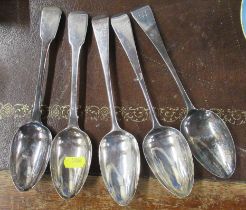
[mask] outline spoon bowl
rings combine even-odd
[[[236,155],[234,142],[229,130],[224,122],[218,115],[211,111],[207,110],[195,109],[191,109],[187,115],[181,123],[181,131],[186,138],[195,157],[198,161],[202,165],[209,171],[213,174],[221,178],[229,178],[234,172],[236,164]]]
[[[32,188],[41,178],[47,166],[49,160],[50,148],[52,137],[51,133],[48,128],[41,123],[36,121],[34,122],[30,122],[24,125],[19,128],[15,135],[11,146],[10,165],[10,170],[12,177],[14,183],[17,189],[21,191],[26,191]]]
[[[51,158],[51,167],[52,179],[56,189],[58,193],[62,198],[66,199],[74,197],[80,190],[83,186],[88,174],[90,166],[91,160],[92,148],[91,144],[90,139],[86,133],[76,127],[69,127],[57,134],[52,143]]]
[[[192,156],[189,146],[181,132],[171,127],[164,126],[160,126],[151,130],[146,136],[143,142],[143,149],[145,157],[152,171],[162,185],[173,194],[181,198],[189,195],[192,189],[194,181],[194,168]]]
[[[104,136],[100,143],[99,150],[99,158],[100,168],[104,182],[109,192],[112,197],[119,205],[124,206],[130,202],[134,196],[137,186],[139,177],[140,169],[140,159],[138,143],[133,135],[121,129],[119,130],[114,130],[110,132]]]

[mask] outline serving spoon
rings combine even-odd
[[[191,152],[188,144],[181,132],[174,128],[165,126],[161,126],[156,116],[154,109],[147,91],[137,53],[130,21],[128,15],[124,14],[123,15],[112,17],[111,23],[114,30],[129,59],[135,74],[142,90],[147,103],[152,123],[152,128],[149,133],[145,137],[143,143],[143,149],[145,157],[152,171],[163,186],[173,194],[179,197],[185,197],[190,194],[194,180],[194,166]]]
[[[56,7],[44,7],[41,14],[40,35],[42,41],[41,54],[39,69],[38,78],[35,95],[35,99],[32,112],[32,120],[26,124],[21,126],[15,134],[11,145],[10,154],[10,170],[13,182],[16,188],[20,191],[26,191],[32,188],[41,178],[44,173],[47,166],[49,160],[52,137],[50,130],[45,126],[41,123],[41,109],[40,109],[43,97],[42,92],[44,75],[46,62],[48,59],[48,53],[50,44],[55,37],[57,32],[60,20],[61,14],[62,13],[60,9]]]
[[[88,175],[91,161],[92,148],[90,139],[86,133],[81,130],[78,125],[77,104],[77,99],[78,89],[77,91],[79,58],[81,48],[84,43],[86,35],[88,22],[88,15],[82,12],[71,12],[68,17],[68,32],[69,40],[72,50],[72,63],[71,88],[70,109],[68,127],[57,134],[52,143],[50,165],[51,174],[54,185],[58,193],[62,198],[66,199],[74,197],[81,190]]]
[[[164,45],[158,29],[150,6],[145,6],[131,12],[133,17],[146,34],[157,50],[166,64],[172,76],[176,83],[187,108],[187,114],[183,120],[182,119],[180,130],[186,138],[189,144],[193,154],[200,164],[211,173],[221,178],[229,178],[234,173],[236,164],[236,154],[234,142],[230,132],[223,120],[216,114],[210,110],[196,109],[189,98],[178,76]]]
[[[121,128],[120,127],[117,121],[114,102],[110,75],[109,60],[109,17],[96,17],[92,19],[92,25],[100,56],[101,59],[106,86],[112,122],[112,128],[110,132],[104,136],[101,142],[99,148],[99,158],[100,168],[104,182],[111,196],[119,205],[124,206],[130,203],[135,193],[137,186],[139,178],[140,168],[140,154],[138,145],[136,140],[134,136]]]

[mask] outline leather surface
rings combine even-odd
[[[70,91],[71,52],[68,42],[66,18],[69,12],[76,10],[86,11],[91,16],[105,14],[110,16],[118,13],[127,12],[139,6],[149,4],[152,8],[169,54],[188,93],[196,107],[202,108],[213,109],[225,120],[233,135],[237,150],[237,167],[232,179],[245,180],[246,176],[246,144],[245,140],[246,108],[246,81],[245,67],[246,43],[240,25],[240,1],[228,0],[224,1],[170,0],[138,0],[130,1],[120,0],[116,1],[102,0],[2,0],[0,8],[0,163],[0,169],[8,167],[9,146],[13,136],[18,127],[29,120],[31,107],[33,102],[40,55],[39,23],[41,10],[44,6],[53,5],[60,7],[64,11],[57,37],[50,49],[49,69],[44,102],[45,107],[44,122],[55,134],[66,126]],[[100,140],[110,129],[110,122],[105,84],[98,52],[92,32],[91,24],[89,24],[88,33],[81,57],[79,100],[80,126],[90,135],[93,146],[93,155],[90,175],[100,175],[98,160],[98,147]],[[111,72],[113,83],[115,99],[118,109],[120,124],[123,128],[136,136],[141,150],[142,163],[141,170],[142,176],[147,176],[151,174],[142,153],[141,142],[151,126],[143,96],[127,58],[118,41],[111,30],[110,39],[110,50]],[[137,24],[132,20],[136,43],[143,72],[152,100],[162,124],[179,128],[180,122],[185,113],[184,105],[175,84],[166,67],[157,52]],[[195,178],[214,178],[195,161]]]

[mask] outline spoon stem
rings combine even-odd
[[[165,48],[165,52],[163,48],[163,51],[161,55],[161,56],[165,62],[171,74],[175,81],[180,92],[187,109],[187,111],[189,111],[195,109],[195,108],[190,99],[183,86],[181,81],[178,76],[174,67],[166,51],[166,49]]]
[[[155,34],[155,38],[153,38],[152,42],[155,46],[162,58],[166,64],[174,80],[175,81],[180,92],[187,109],[189,111],[195,108],[190,99],[184,88],[180,79],[171,60],[163,43],[160,36],[159,32],[157,31],[155,31],[159,29],[155,28],[157,29],[154,31],[153,31],[152,35]],[[153,29],[154,30],[154,27]]]
[[[145,98],[149,111],[152,122],[152,124],[153,128],[158,126],[159,128],[160,124],[157,118],[151,101],[148,93],[144,79],[142,73],[141,67],[139,61],[132,30],[131,24],[128,15],[124,14],[123,15],[114,17],[111,19],[111,23],[114,30],[122,46],[125,51],[134,71],[136,75],[136,79],[139,83]]]
[[[46,42],[42,41],[41,51],[41,55],[39,68],[38,79],[35,94],[35,98],[33,106],[32,115],[32,121],[41,121],[41,104],[43,96],[42,92],[43,86],[43,82],[44,78],[45,70],[46,63],[48,59],[48,54],[50,43],[51,42]]]
[[[153,107],[151,100],[149,96],[145,82],[143,78],[142,73],[140,74],[135,73],[137,74],[136,75],[141,75],[141,78],[140,78],[137,76],[138,77],[137,80],[138,80],[146,101],[149,111],[152,123],[152,127],[155,128],[159,127],[161,126],[156,116],[156,114]],[[136,72],[138,71],[140,72],[141,71],[141,67],[139,66],[138,70],[135,70]]]
[[[73,126],[78,127],[78,120],[77,109],[78,109],[77,105],[78,85],[78,74],[79,62],[79,58],[81,46],[77,46],[71,45],[72,49],[72,69],[71,82],[71,86],[70,105],[69,121],[68,125],[70,126]]]
[[[142,29],[146,34],[157,50],[166,64],[171,74],[177,85],[188,111],[195,109],[195,108],[187,94],[181,82],[173,65],[165,47],[159,31],[151,9],[149,6],[145,6],[131,12],[131,13],[133,17]]]
[[[103,70],[106,86],[110,110],[110,112],[112,123],[112,130],[119,130],[120,128],[118,124],[116,114],[114,100],[112,89],[112,88],[109,63],[109,18],[107,17],[96,17],[92,19],[92,23],[93,29],[99,52],[100,57],[101,59]]]

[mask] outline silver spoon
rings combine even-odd
[[[111,83],[109,64],[109,17],[96,17],[92,19],[92,24],[101,60],[104,74],[110,109],[110,111],[112,122],[112,128],[110,132],[104,136],[100,144],[99,149],[99,159],[100,167],[103,179],[106,186],[109,192],[112,197],[119,205],[124,206],[128,204],[132,199],[135,193],[137,186],[139,178],[140,168],[140,154],[138,145],[136,140],[134,136],[120,128],[118,124],[116,116]]]
[[[111,23],[115,32],[129,59],[141,88],[148,106],[150,115],[152,122],[152,128],[149,133],[145,137],[143,143],[143,149],[145,157],[152,171],[163,186],[176,196],[180,197],[184,197],[190,194],[194,180],[194,169],[192,155],[189,146],[181,132],[171,127],[161,126],[157,118],[149,96],[147,90],[143,77],[141,68],[139,62],[135,44],[133,34],[129,17],[125,14],[111,18]]]
[[[181,131],[188,141],[193,154],[200,164],[210,172],[216,176],[223,178],[229,178],[234,172],[236,164],[236,154],[233,139],[229,130],[223,120],[218,115],[213,112],[208,110],[196,109],[192,103],[183,87],[181,82],[171,61],[165,48],[155,21],[151,8],[149,6],[145,6],[131,12],[133,17],[154,45],[165,62],[178,87],[187,108],[187,114],[181,123]]]
[[[52,136],[50,130],[42,124],[41,119],[41,113],[40,108],[42,101],[42,92],[44,75],[46,62],[48,59],[48,53],[50,44],[55,37],[57,32],[60,20],[61,14],[62,13],[60,9],[56,7],[45,7],[42,11],[41,18],[40,31],[40,35],[42,42],[41,54],[38,77],[38,80],[36,88],[34,105],[33,106],[32,117],[32,121],[20,127],[14,136],[11,146],[10,153],[10,170],[11,174],[14,184],[18,190],[22,191],[26,191],[32,188],[41,178],[47,166],[49,159]]]
[[[92,148],[90,139],[86,133],[81,130],[78,125],[77,104],[77,96],[78,92],[77,88],[79,59],[81,48],[84,43],[86,35],[88,22],[88,15],[82,12],[71,12],[68,17],[68,32],[69,40],[72,50],[72,63],[71,88],[70,109],[68,126],[62,131],[57,134],[52,143],[50,165],[52,179],[55,187],[59,195],[64,199],[71,198],[78,194],[84,183],[88,175],[91,162]]]

